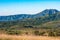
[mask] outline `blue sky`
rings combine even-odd
[[[9,15],[22,14],[35,14],[40,12],[46,9],[55,9],[60,10],[60,0],[0,0],[0,15]]]

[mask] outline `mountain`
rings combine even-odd
[[[44,16],[50,15],[60,12],[58,10],[54,9],[47,9],[39,13],[33,15],[25,14],[14,15],[6,16],[0,16],[0,21],[12,21],[25,19],[32,18],[36,18]]]
[[[41,12],[33,15],[25,14],[14,15],[6,16],[0,16],[0,33],[3,32],[4,34],[4,31],[6,35],[6,33],[9,34],[13,34],[11,35],[17,34],[15,35],[21,34],[21,33],[25,35],[26,33],[26,35],[32,33],[32,34],[36,33],[40,33],[38,35],[46,33],[45,34],[47,33],[51,35],[51,32],[53,34],[54,32],[54,36],[56,33],[59,37],[60,35],[60,11],[59,11],[55,9],[47,9],[45,10],[44,10]],[[40,31],[41,30],[43,31]]]
[[[38,17],[49,15],[50,15],[60,12],[58,10],[54,9],[46,9],[41,12],[36,14],[35,16]]]
[[[4,16],[0,16],[0,30],[3,30],[10,33],[11,31],[11,30],[15,30],[15,33],[17,29],[18,31],[22,29],[23,30],[27,29],[28,31],[31,27],[34,31],[34,29],[51,29],[55,30],[59,29],[58,31],[60,32],[59,30],[60,30],[60,11],[59,11],[55,9],[47,9],[39,13],[33,15],[23,14],[16,15]],[[14,31],[12,31],[12,32],[13,32]]]
[[[26,18],[30,18],[31,16],[32,15],[22,14],[18,14],[20,15],[16,15],[4,16],[0,16],[0,21],[13,21],[22,19]]]
[[[40,25],[42,25],[48,22],[57,21],[59,21],[60,19],[60,11],[59,11],[55,9],[47,9],[39,13],[33,15],[25,14],[14,15],[6,16],[0,16],[0,28],[6,28],[4,27],[9,28],[13,26],[16,28],[15,26],[17,26],[17,28],[23,27],[24,29],[24,26],[32,26],[38,28],[36,27],[40,27]]]

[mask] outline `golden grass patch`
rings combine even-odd
[[[19,36],[15,35],[11,35],[1,34],[0,36],[0,40],[60,40],[60,37],[54,37],[42,36],[26,36],[28,35],[21,36],[17,35]]]

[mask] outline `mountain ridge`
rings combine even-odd
[[[11,21],[24,19],[32,18],[36,18],[47,15],[52,15],[52,14],[60,12],[60,11],[59,11],[55,9],[46,9],[41,12],[33,15],[27,14],[20,14],[14,15],[4,16],[0,16],[0,21]]]

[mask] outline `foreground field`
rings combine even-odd
[[[25,36],[27,35],[23,36],[9,35],[1,34],[0,36],[0,40],[60,40],[60,37],[54,37],[42,36]]]

